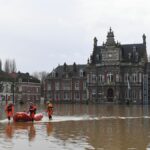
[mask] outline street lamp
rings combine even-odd
[[[8,90],[8,84],[6,82],[6,105],[8,102],[8,94],[7,96]]]
[[[15,103],[15,99],[14,97],[15,89],[14,91],[15,85],[14,81],[13,80],[12,87],[13,99],[13,105]]]

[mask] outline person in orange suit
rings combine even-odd
[[[52,119],[53,110],[53,106],[50,100],[47,105],[47,112],[49,120]]]
[[[35,105],[31,102],[30,104],[29,111],[32,122],[34,121],[34,117],[36,113],[36,109],[37,109]]]
[[[11,103],[10,103],[6,105],[5,110],[8,120],[10,121],[11,117],[13,117],[14,113],[14,105]]]

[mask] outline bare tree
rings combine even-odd
[[[48,74],[47,72],[43,71],[41,72],[40,73],[40,79],[42,83],[46,78]]]
[[[14,59],[13,59],[11,63],[12,65],[12,66],[11,70],[12,68],[11,72],[16,72],[17,71],[16,67],[16,63]]]
[[[4,66],[4,71],[8,73],[16,72],[17,71],[16,66],[15,60],[13,59],[14,60],[6,59]]]
[[[2,71],[2,62],[0,58],[0,71]]]
[[[8,73],[10,73],[10,70],[9,59],[6,59],[4,66],[4,71]]]
[[[33,76],[37,78],[41,81],[42,84],[43,82],[46,78],[48,74],[46,71],[42,71],[40,72],[35,72],[34,71]]]
[[[35,72],[31,75],[34,77],[40,80],[40,77],[38,72]]]

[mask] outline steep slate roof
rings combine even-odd
[[[133,54],[134,56],[133,52],[134,54],[133,50],[135,46],[136,51],[134,51],[138,53],[138,58],[139,56],[138,61],[142,60],[141,59],[141,58],[145,58],[146,54],[147,54],[146,52],[146,48],[145,44],[141,43],[138,44],[130,44],[116,45],[116,47],[120,48],[120,49],[122,52],[122,57],[124,62],[131,62],[129,61],[133,62],[134,61]],[[93,51],[92,57],[93,57],[95,63],[101,63],[101,58],[102,60],[101,55],[101,50],[106,48],[104,47],[106,46],[97,46]],[[96,58],[97,53],[98,54],[100,58],[99,62]],[[129,59],[129,53],[131,53],[131,59]]]
[[[76,65],[76,69],[74,69],[74,65],[66,65],[66,70],[64,69],[64,65],[61,65],[57,67],[47,76],[50,77],[52,76],[52,73],[56,73],[55,74],[57,78],[63,78],[67,73],[69,77],[78,77],[80,73],[80,70],[83,70],[83,72],[86,72],[86,69],[87,65]]]
[[[96,37],[94,39],[94,43],[93,52],[91,56],[91,62],[92,64],[101,63],[102,57],[101,53],[102,49],[104,50],[108,48],[109,46],[113,46],[114,47],[119,48],[122,53],[122,61],[125,62],[129,62],[136,63],[140,61],[142,57],[143,58],[147,58],[144,56],[147,56],[146,47],[146,37],[144,33],[143,36],[143,43],[133,44],[122,44],[122,45],[119,43],[118,42],[116,43],[114,38],[114,34],[111,28],[110,27],[109,33],[108,31],[106,43],[102,43],[104,44],[101,46],[97,46],[97,41],[98,41]]]
[[[12,77],[7,73],[3,71],[0,71],[0,81],[4,81],[8,82],[6,81],[13,82],[14,80],[14,78]]]
[[[146,71],[149,75],[150,73],[150,62],[148,62],[146,66]]]
[[[28,74],[30,73],[23,73],[20,72],[16,73],[16,81],[18,81],[21,77],[22,81],[23,82],[27,82],[40,83],[40,82],[41,81],[36,78],[30,75]]]
[[[122,54],[122,58],[123,57],[125,61],[129,61],[129,57],[128,56],[130,52],[132,56],[133,54],[133,48],[135,47],[136,48],[136,52],[138,52],[139,57],[139,61],[142,57],[143,59],[146,54],[146,48],[144,44],[142,43],[140,44],[131,44],[121,45]]]

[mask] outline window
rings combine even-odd
[[[22,86],[19,86],[19,92],[22,92]]]
[[[96,60],[99,61],[100,59],[100,57],[98,53],[96,56]]]
[[[99,79],[98,77],[100,83],[104,82],[103,81],[103,76],[101,75],[99,75]]]
[[[107,81],[108,83],[113,82],[113,75],[114,74],[110,73],[108,74],[107,75]]]
[[[130,61],[131,58],[131,53],[128,53],[128,57]]]
[[[75,99],[78,100],[79,100],[80,97],[79,92],[75,92]]]
[[[139,81],[141,84],[142,80],[142,73],[139,73]]]
[[[75,90],[79,90],[79,81],[76,81],[75,84]]]
[[[134,90],[133,89],[132,94],[133,99],[136,99],[136,90]]]
[[[53,79],[55,76],[55,71],[53,69],[52,74]]]
[[[39,91],[39,88],[37,86],[36,88],[36,93],[40,92]]]
[[[23,82],[22,81],[22,78],[19,78],[19,83]]]
[[[96,89],[93,89],[92,92],[92,96],[95,97],[96,95]]]
[[[55,95],[55,100],[59,100],[60,98],[60,93],[56,92]]]
[[[124,78],[124,82],[128,82],[130,79],[129,78],[129,74],[127,73],[125,73]]]
[[[116,74],[116,82],[119,82],[119,74]]]
[[[83,77],[83,70],[80,70],[80,77]]]
[[[87,83],[90,83],[90,74],[87,74]]]
[[[63,86],[64,90],[70,90],[70,82],[71,81],[67,80],[65,82],[64,80]]]
[[[82,95],[83,100],[86,100],[87,98],[87,93],[85,91]]]
[[[132,75],[132,80],[134,83],[137,82],[137,75],[138,74],[134,73]]]
[[[64,100],[69,100],[70,98],[70,93],[68,92],[64,92]]]
[[[55,82],[55,90],[59,90],[60,89],[60,85],[59,82]]]
[[[51,89],[51,83],[48,83],[47,88],[48,91],[52,90]]]
[[[92,74],[92,83],[96,83],[96,75],[94,74]]]
[[[87,88],[87,84],[86,81],[83,81],[83,89],[85,90]]]

